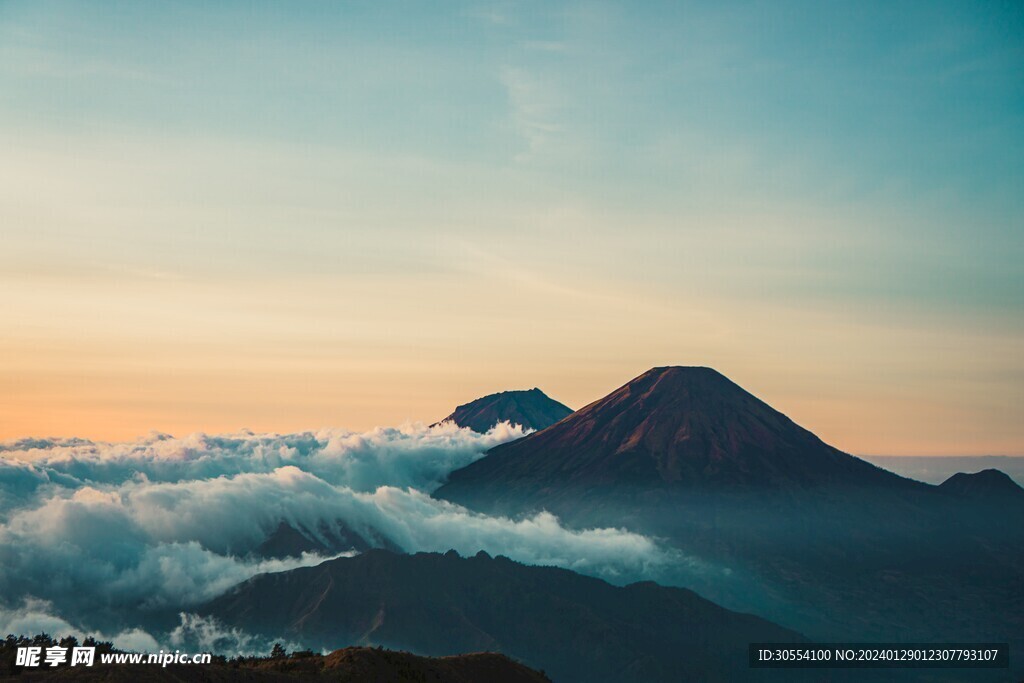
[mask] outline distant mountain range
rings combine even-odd
[[[1018,484],[1024,486],[1024,456],[928,456],[924,455],[910,456],[860,455],[860,457],[878,466],[906,477],[932,484],[940,484],[955,474],[976,472],[986,469],[996,469],[1006,474]]]
[[[539,389],[535,388],[527,391],[507,391],[489,395],[457,407],[454,412],[439,422],[451,421],[461,427],[466,427],[483,434],[500,422],[507,421],[529,430],[541,431],[569,415],[573,412],[570,408],[550,398]]]
[[[754,616],[728,611],[685,589],[663,587],[649,582],[619,587],[563,569],[528,566],[482,553],[466,559],[454,553],[401,555],[385,551],[370,551],[352,558],[338,558],[314,567],[258,576],[240,585],[198,610],[227,624],[266,635],[297,640],[317,649],[340,643],[380,645],[434,655],[485,650],[498,651],[545,671],[559,682],[679,681],[684,680],[714,681],[751,680],[745,651],[749,642],[799,642],[803,639],[796,633]]]
[[[976,473],[958,473],[952,476],[940,485],[940,489],[955,495],[996,502],[1024,502],[1024,489],[1003,472],[995,469],[987,469]]]

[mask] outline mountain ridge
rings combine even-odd
[[[505,421],[519,425],[528,430],[541,431],[572,413],[572,409],[551,398],[537,387],[527,390],[512,390],[493,393],[458,406],[450,415],[434,424],[453,422],[461,427],[467,427],[480,433],[485,433],[496,424]]]
[[[951,476],[938,486],[939,490],[959,496],[977,498],[993,497],[999,499],[1013,499],[1024,502],[1024,489],[1005,473],[998,469],[990,468],[974,473],[959,472]]]
[[[376,645],[434,656],[477,650],[499,651],[561,681],[620,681],[735,680],[747,673],[746,647],[749,642],[803,642],[800,634],[755,616],[727,610],[686,589],[663,587],[648,581],[620,586],[560,568],[531,566],[481,552],[471,557],[461,557],[455,552],[405,555],[375,549],[354,557],[329,560],[315,566],[253,577],[197,610],[225,624],[273,637],[298,640],[308,647],[337,647],[344,644]]]

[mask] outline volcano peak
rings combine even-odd
[[[467,427],[477,432],[485,433],[496,424],[504,421],[520,425],[525,429],[538,431],[546,428],[572,413],[571,409],[549,397],[535,386],[533,389],[500,392],[488,395],[457,407],[454,412],[439,422],[453,422],[461,427]]]
[[[822,486],[909,485],[908,481],[823,443],[820,439],[710,367],[661,366],[650,369],[598,401],[593,402],[544,431],[492,449],[486,457],[452,474],[449,483],[437,495],[459,501],[460,491],[485,484],[491,496],[506,489],[551,491],[566,487],[584,490],[628,487],[645,489],[732,490],[804,489]]]

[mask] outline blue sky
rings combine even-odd
[[[82,432],[120,438],[152,428],[174,431],[252,426],[270,429],[430,420],[482,392],[537,385],[577,407],[656,364],[712,364],[841,447],[872,452],[1024,452],[1024,294],[1024,9],[1017,3],[268,3],[0,2],[0,269],[6,321],[0,436]]]

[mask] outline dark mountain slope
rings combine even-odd
[[[475,650],[499,651],[549,673],[556,681],[723,681],[746,677],[746,646],[751,641],[799,641],[798,634],[753,616],[727,611],[687,590],[642,583],[619,587],[562,569],[527,566],[482,554],[464,559],[454,553],[399,555],[384,551],[371,551],[360,556],[329,561],[314,567],[255,577],[201,608],[200,612],[249,631],[298,640],[311,647],[336,647],[343,644],[377,644],[433,655]]]
[[[1024,489],[1015,482],[1006,474],[996,469],[987,469],[973,474],[963,473],[958,473],[952,476],[939,486],[941,490],[954,495],[979,499],[1007,499],[1024,502]]]
[[[436,658],[421,657],[408,653],[361,647],[350,647],[326,654],[274,659],[253,659],[206,665],[172,665],[165,667],[150,665],[102,665],[20,670],[21,676],[12,676],[13,681],[90,681],[119,682],[149,681],[173,683],[211,683],[241,681],[251,681],[255,683],[289,683],[293,681],[337,682],[410,683],[418,682],[443,683],[552,683],[546,676],[500,654],[478,653]]]
[[[543,430],[572,413],[570,408],[550,398],[539,389],[535,388],[527,391],[507,391],[486,396],[457,407],[455,411],[441,422],[452,421],[461,427],[466,427],[483,434],[496,424],[505,421],[536,431]]]

